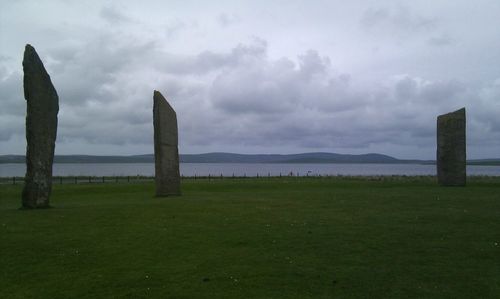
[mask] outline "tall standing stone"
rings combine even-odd
[[[26,161],[27,169],[25,177],[25,183],[22,195],[22,206],[25,208],[45,208],[49,207],[49,200],[51,192],[52,182],[52,168],[53,162],[58,119],[59,102],[57,93],[45,68],[34,48],[28,44],[25,48],[23,61],[24,81],[24,95],[27,102],[26,131],[27,146],[26,155]]]
[[[465,107],[454,112],[438,116],[437,121],[437,166],[438,184],[445,186],[465,186],[466,182],[466,116]]]
[[[153,108],[154,142],[155,164],[155,174],[156,196],[181,195],[180,184],[179,162],[178,145],[178,131],[176,113],[159,91],[155,90],[153,98],[154,103]]]

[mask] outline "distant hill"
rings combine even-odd
[[[184,163],[369,163],[392,164],[435,164],[434,160],[404,160],[381,154],[373,153],[357,155],[319,152],[312,153],[290,154],[247,154],[221,153],[187,154],[180,154],[180,161]],[[119,156],[67,155],[56,155],[54,159],[56,163],[154,163],[154,154],[147,154],[145,155]],[[0,155],[0,163],[25,163],[25,155]],[[500,159],[481,159],[477,160],[470,160],[466,163],[470,165],[500,165]]]
[[[191,155],[181,155],[181,161],[185,163],[398,163],[398,159],[386,155],[376,154],[350,155],[345,154],[327,153],[317,152],[319,153],[286,154],[288,155],[272,154],[244,154],[222,153],[211,153]]]
[[[471,160],[467,161],[467,164],[470,165],[479,165],[496,166],[500,166],[500,159],[478,159],[476,160]]]
[[[103,156],[81,155],[56,155],[54,158],[54,163],[149,163],[154,162],[154,155],[146,155],[124,156]],[[25,155],[5,155],[0,157],[0,163],[25,163]]]
[[[273,154],[245,154],[223,153],[188,154],[180,155],[181,162],[186,163],[421,163],[426,161],[412,160],[400,160],[390,156],[374,153],[359,155],[355,155],[317,152],[319,153],[285,154],[287,155]],[[154,155],[150,154],[145,155],[119,156],[103,156],[81,155],[56,155],[54,159],[56,163],[154,163]],[[0,157],[0,163],[25,163],[25,156],[21,155],[5,155]]]

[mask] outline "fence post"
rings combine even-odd
[[[91,177],[89,175],[88,180],[88,182],[91,183]]]
[[[222,172],[220,176],[221,180],[223,179],[223,176]]]
[[[127,182],[130,182],[130,176],[127,176]]]
[[[75,175],[74,180],[75,184],[77,184],[77,177]]]
[[[210,181],[211,177],[209,173],[208,177],[208,181]]]
[[[103,175],[102,179],[102,183],[105,183],[105,177]]]
[[[63,179],[61,175],[59,179],[61,185],[62,185]]]
[[[16,183],[16,178],[17,177],[13,176],[13,185],[17,184]]]

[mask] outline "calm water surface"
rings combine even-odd
[[[268,176],[288,175],[291,173],[302,176],[307,175],[359,175],[363,176],[376,175],[436,175],[435,165],[406,164],[259,164],[237,163],[181,163],[180,168],[181,174],[185,176],[205,176],[209,175],[240,176]],[[130,163],[126,164],[106,163],[91,163],[87,164],[73,163],[66,164],[54,164],[54,176],[132,176],[139,175],[154,176],[154,163]],[[25,164],[0,164],[0,177],[25,176]],[[500,166],[467,166],[467,175],[479,175],[500,176]]]

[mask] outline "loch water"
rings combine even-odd
[[[221,176],[246,176],[250,177],[261,176],[267,176],[292,175],[296,176],[335,175],[358,176],[387,175],[436,175],[436,166],[419,164],[317,164],[275,163],[180,163],[181,176]],[[148,163],[68,163],[60,164],[56,163],[53,167],[53,176],[153,176],[154,172],[154,163]],[[488,166],[468,165],[466,174],[473,175],[500,176],[500,166]],[[25,164],[0,164],[0,177],[25,176]]]

